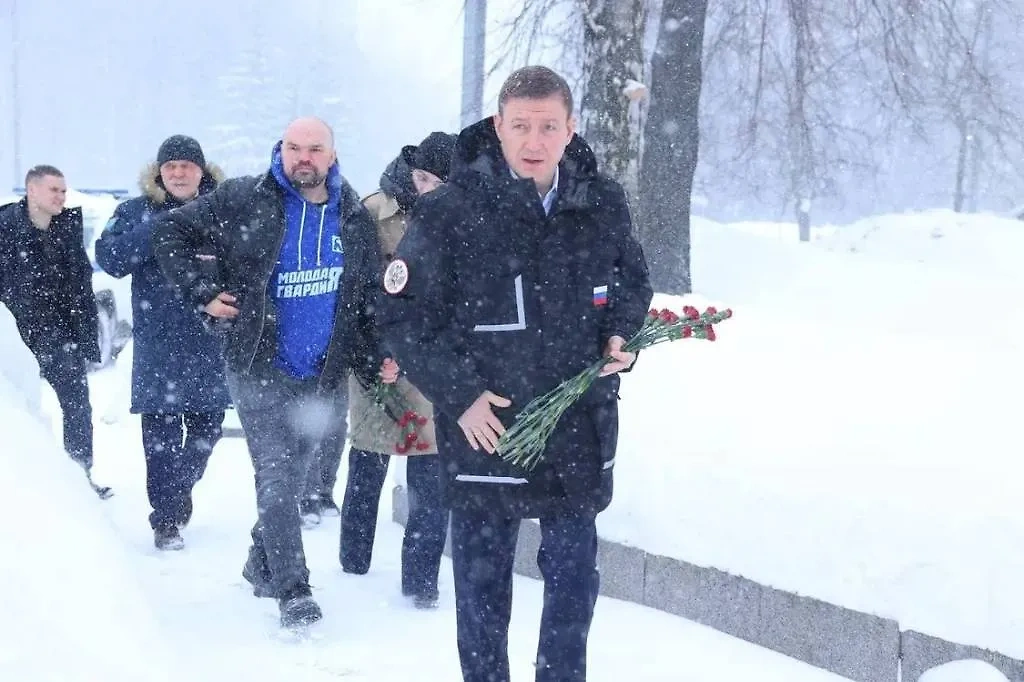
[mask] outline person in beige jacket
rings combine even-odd
[[[438,605],[438,574],[447,534],[448,510],[442,505],[440,485],[440,461],[437,455],[432,406],[406,378],[399,379],[398,387],[409,407],[427,420],[418,432],[428,447],[399,452],[400,428],[386,412],[372,403],[372,397],[351,377],[349,387],[351,446],[348,457],[348,477],[341,510],[340,562],[346,573],[365,574],[370,566],[380,496],[390,456],[407,454],[406,476],[409,493],[409,515],[402,548],[402,592],[419,608],[432,608]],[[417,146],[405,146],[381,176],[380,190],[364,199],[364,204],[377,222],[383,261],[382,268],[390,261],[407,227],[407,218],[418,196],[434,190],[447,179],[456,136],[434,131]]]

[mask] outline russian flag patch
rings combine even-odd
[[[607,284],[602,286],[594,287],[593,292],[593,302],[594,306],[600,306],[607,305],[608,301],[608,288]]]

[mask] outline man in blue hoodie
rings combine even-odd
[[[253,586],[255,595],[278,599],[283,627],[302,625],[321,619],[321,611],[312,597],[302,543],[299,501],[314,452],[320,447],[340,448],[346,414],[345,390],[349,371],[368,387],[379,377],[386,382],[396,381],[399,368],[391,361],[382,361],[373,316],[380,269],[375,225],[353,189],[338,172],[332,130],[320,119],[302,118],[291,123],[274,149],[270,171],[258,176],[232,179],[180,209],[160,216],[153,229],[154,251],[165,275],[188,299],[204,310],[211,328],[222,330],[228,383],[247,441],[255,473],[258,518],[243,575]],[[217,265],[216,274],[197,266],[197,248],[212,243]]]

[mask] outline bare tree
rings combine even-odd
[[[986,186],[1024,187],[1024,121],[1018,113],[1024,102],[1015,84],[1023,71],[1017,37],[1024,20],[1024,6],[1013,0],[737,0],[710,4],[702,116],[702,158],[698,188],[723,198],[768,202],[795,211],[801,239],[809,239],[812,206],[838,207],[849,195],[884,194],[889,188],[869,184],[894,174],[906,176],[930,167],[948,167],[955,209],[976,205]],[[912,150],[917,166],[910,166],[897,154]],[[936,191],[922,184],[921,193],[931,197]]]
[[[940,0],[922,5],[912,0],[893,0],[897,5],[895,12],[901,20],[894,27],[895,39],[909,56],[901,65],[904,80],[893,85],[905,114],[929,131],[929,139],[940,140],[950,131],[954,134],[955,158],[952,174],[952,205],[956,212],[977,204],[980,176],[983,172],[998,173],[1008,170],[1019,177],[1024,176],[1021,158],[1024,151],[1024,119],[1019,112],[1021,101],[1016,83],[1010,80],[1008,67],[1015,58],[1018,34],[1014,31],[1007,42],[997,40],[996,23],[1020,23],[1022,10],[1017,3],[995,0]]]
[[[594,150],[600,169],[623,184],[632,205],[637,205],[639,161],[641,154],[647,58],[643,51],[648,0],[520,0],[511,20],[505,27],[505,35],[489,73],[530,62],[542,55],[566,75],[575,92],[579,94],[580,131]]]
[[[700,134],[698,125],[699,103],[702,84],[702,57],[708,0],[664,0],[660,27],[651,67],[651,97],[644,134],[645,148],[640,173],[640,239],[645,249],[654,287],[659,291],[679,294],[691,291],[690,252],[690,213],[693,179],[697,163]]]
[[[613,3],[602,0],[576,0],[576,6],[582,22],[583,50],[583,94],[581,104],[581,131],[593,149],[602,170],[622,183],[632,204],[636,205],[641,138],[641,109],[648,86],[644,85],[645,56],[643,50],[643,39],[646,16],[646,0],[619,0]]]
[[[708,160],[714,178],[731,178],[754,195],[770,195],[774,203],[795,211],[801,240],[809,240],[812,203],[820,196],[836,196],[838,175],[852,168],[869,168],[873,163],[873,150],[878,139],[876,122],[867,124],[854,113],[863,107],[846,103],[863,102],[870,88],[865,87],[863,53],[865,15],[853,3],[838,3],[827,0],[737,0],[712,6],[705,78],[710,89],[703,112],[705,146],[710,152]]]
[[[577,4],[578,0],[517,0],[507,20],[499,28],[497,33],[502,36],[489,54],[492,60],[486,76],[492,76],[504,70],[510,70],[540,60],[556,68],[570,71],[570,82],[578,85],[579,66],[583,59],[582,23]]]

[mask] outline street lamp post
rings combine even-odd
[[[468,126],[482,118],[482,107],[484,80],[486,17],[487,0],[464,0],[464,28],[461,119],[462,127]]]
[[[20,106],[19,99],[19,34],[17,26],[17,0],[10,0],[11,50],[12,77],[11,82],[12,131],[13,135],[12,146],[13,159],[12,174],[12,182],[17,183],[22,171],[21,156]]]

